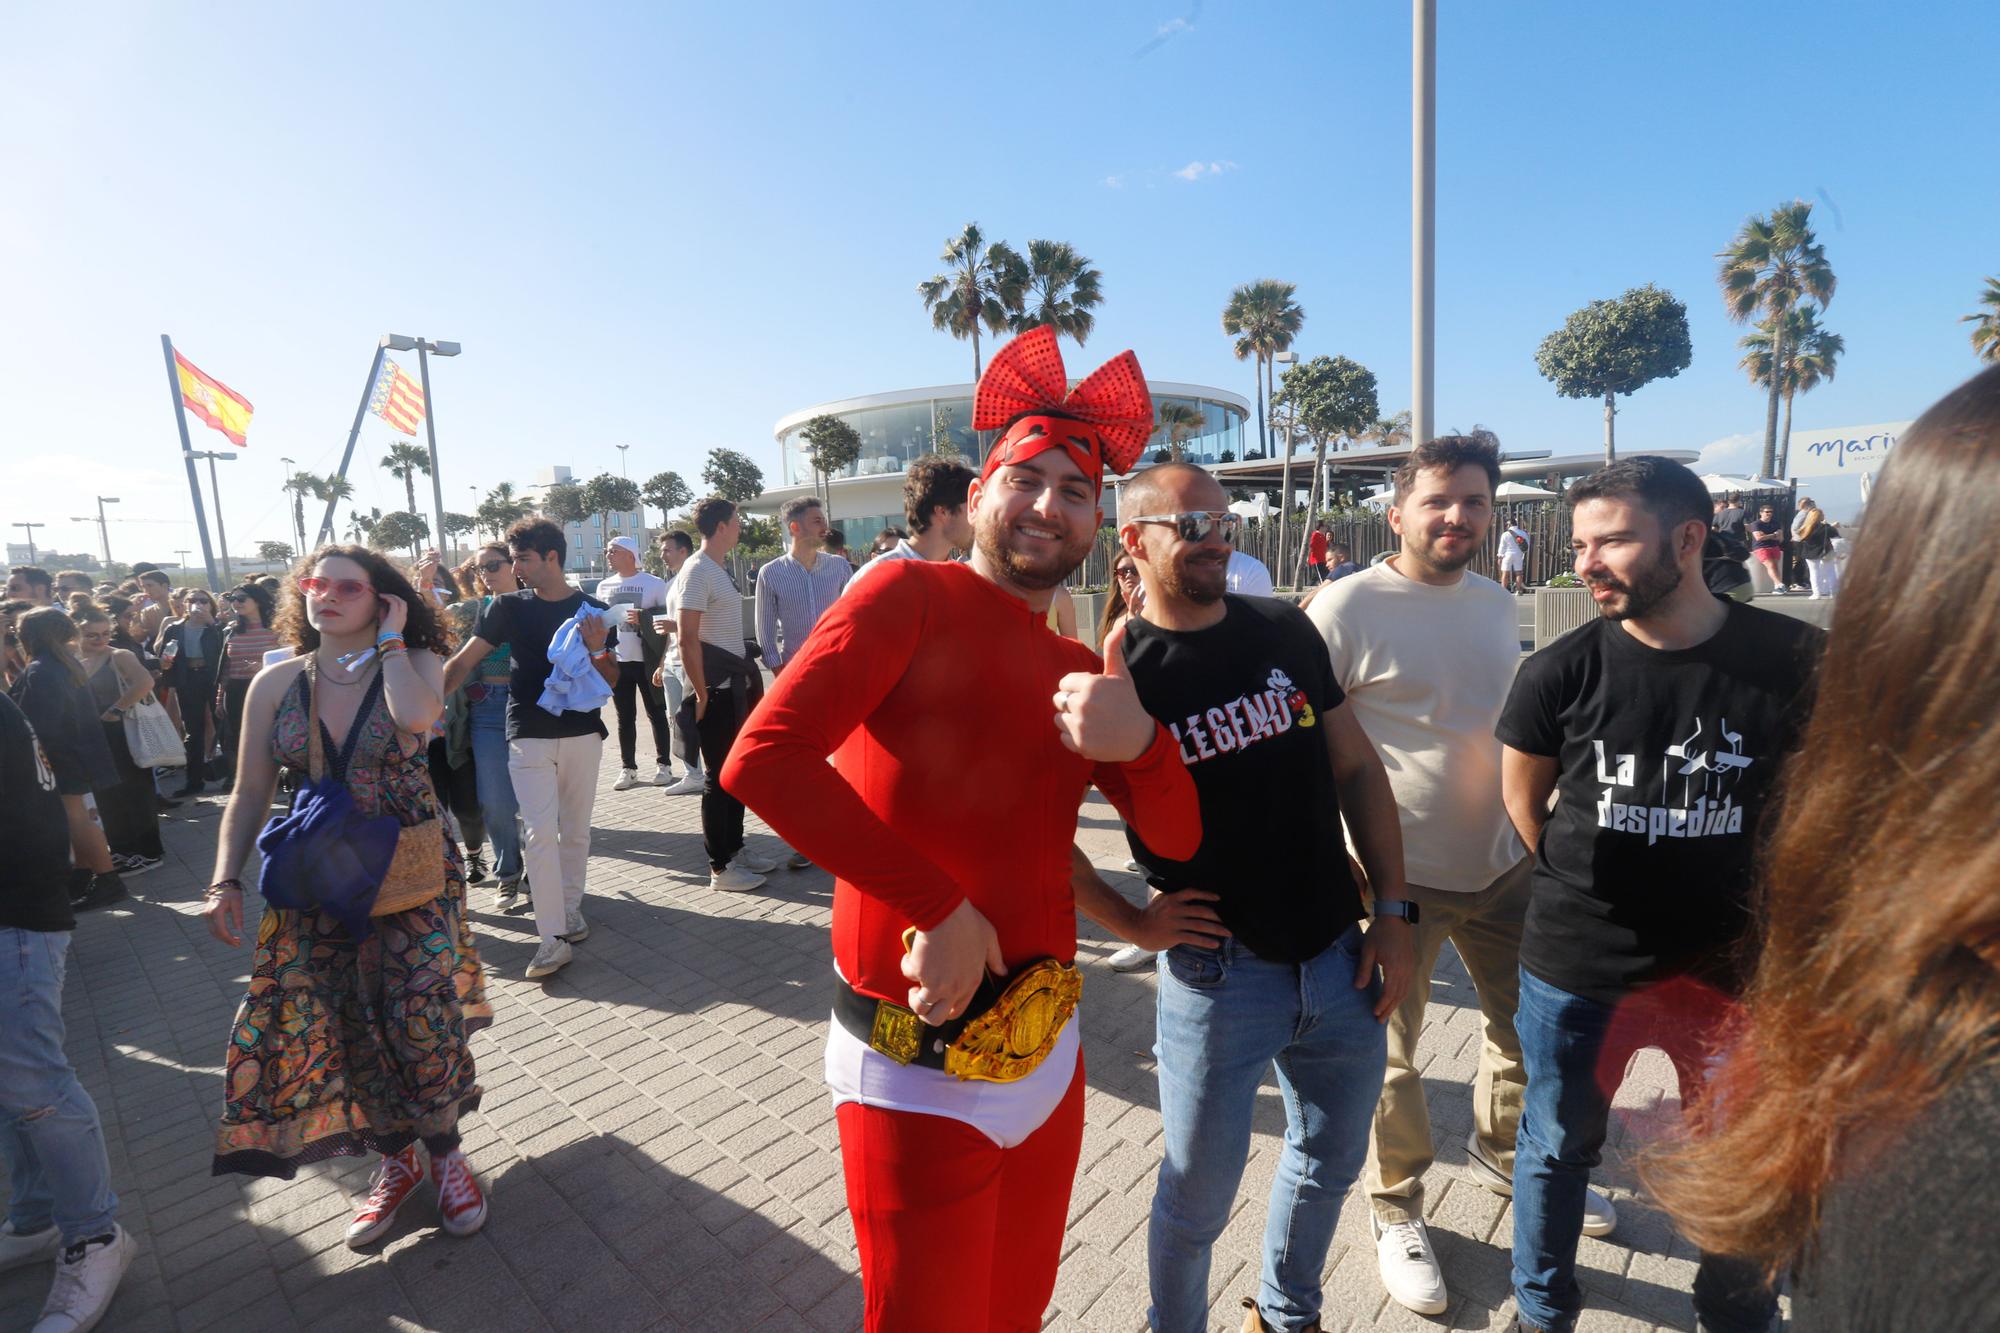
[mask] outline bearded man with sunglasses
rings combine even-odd
[[[871,1333],[1039,1329],[1051,1294],[1082,1133],[1083,1098],[1069,857],[1082,795],[1095,782],[1156,846],[1187,856],[1200,835],[1192,785],[1167,732],[1142,709],[1129,681],[1044,623],[1054,590],[1093,546],[1103,474],[1130,466],[1154,430],[1150,396],[1129,351],[1070,390],[1051,328],[1024,332],[992,358],[976,392],[973,429],[1001,432],[968,496],[974,531],[971,562],[894,561],[852,587],[827,611],[749,720],[729,754],[721,781],[798,850],[834,874],[834,1009],[826,1053]]]
[[[1193,851],[1158,846],[1142,826],[1127,835],[1155,895],[1190,895],[1210,902],[1225,939],[1169,947],[1158,961],[1156,1056],[1165,1147],[1147,1236],[1153,1329],[1176,1333],[1207,1330],[1211,1249],[1230,1217],[1248,1154],[1257,1090],[1275,1063],[1289,1125],[1269,1201],[1259,1293],[1245,1305],[1244,1333],[1318,1329],[1323,1270],[1344,1195],[1363,1165],[1386,1060],[1384,1025],[1410,983],[1414,911],[1403,895],[1403,852],[1395,805],[1381,762],[1336,683],[1326,646],[1303,613],[1282,600],[1226,593],[1227,566],[1237,522],[1216,479],[1192,464],[1168,463],[1145,470],[1124,487],[1118,540],[1137,562],[1146,597],[1119,647],[1143,705],[1173,735],[1200,797],[1202,837]],[[1133,909],[1079,866],[1078,907],[1113,930]],[[1374,893],[1371,928],[1340,834],[1344,815]]]

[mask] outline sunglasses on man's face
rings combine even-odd
[[[1167,524],[1173,526],[1183,540],[1191,543],[1204,541],[1213,533],[1218,533],[1225,544],[1232,543],[1241,520],[1239,515],[1226,512],[1194,511],[1190,512],[1134,516],[1129,522]]]
[[[310,576],[298,580],[299,586],[304,592],[328,600],[349,600],[372,593],[372,587],[366,582],[350,579],[329,579],[316,576]]]
[[[498,559],[483,561],[477,567],[486,574],[491,575],[496,573],[503,569],[511,566],[514,562],[510,559]]]

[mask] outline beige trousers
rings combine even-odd
[[[1462,894],[1409,884],[1406,894],[1420,906],[1420,922],[1413,932],[1416,955],[1412,985],[1387,1025],[1388,1060],[1382,1095],[1376,1110],[1363,1179],[1377,1221],[1386,1224],[1423,1218],[1423,1176],[1435,1157],[1418,1052],[1433,971],[1445,939],[1454,944],[1474,984],[1483,1019],[1483,1038],[1472,1097],[1475,1132],[1486,1155],[1510,1176],[1526,1078],[1514,1022],[1519,997],[1518,958],[1533,861],[1530,855],[1481,891]]]

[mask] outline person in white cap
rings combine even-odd
[[[634,538],[620,535],[607,542],[606,558],[614,573],[599,583],[595,595],[610,608],[621,633],[617,640],[618,674],[613,689],[622,769],[613,789],[620,792],[641,785],[636,762],[638,704],[642,702],[653,735],[656,769],[649,786],[672,785],[670,728],[664,698],[652,679],[659,662],[640,633],[641,619],[667,605],[668,586],[665,580],[639,568],[640,546]]]

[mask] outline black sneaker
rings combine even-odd
[[[484,883],[490,877],[482,849],[473,849],[466,854],[465,861],[466,880],[469,885],[478,885]]]
[[[88,889],[81,896],[73,896],[71,902],[72,909],[79,912],[93,910],[124,899],[128,896],[117,871],[95,874]]]

